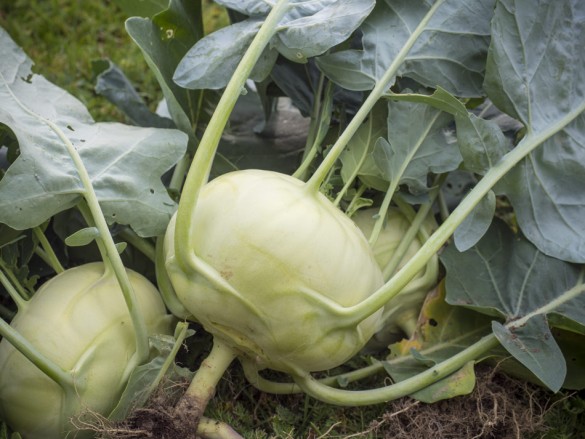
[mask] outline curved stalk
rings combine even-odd
[[[12,286],[18,293],[18,294],[22,299],[27,300],[31,297],[29,293],[20,282],[17,278],[14,273],[5,263],[1,257],[0,259],[0,272],[4,273],[6,277]]]
[[[56,273],[60,273],[64,271],[64,269],[56,255],[53,249],[45,235],[42,230],[38,227],[34,227],[33,232],[36,237],[39,241],[44,252],[46,256],[46,261]]]
[[[40,370],[47,376],[60,386],[66,391],[72,391],[75,387],[74,379],[73,375],[59,366],[43,354],[15,329],[2,319],[0,319],[0,334]]]
[[[355,391],[345,390],[329,387],[316,380],[309,374],[293,377],[304,392],[326,403],[344,406],[361,406],[386,402],[410,395],[452,374],[469,362],[479,358],[499,344],[495,335],[491,334],[484,337],[474,344],[448,359],[415,376],[391,385],[375,389]]]
[[[422,19],[419,24],[412,33],[396,56],[391,64],[372,90],[365,101],[336,142],[319,167],[314,173],[306,184],[308,192],[316,193],[346,146],[377,102],[387,90],[405,59],[408,53],[424,30],[433,16],[444,0],[437,0]]]
[[[159,291],[166,306],[172,314],[181,319],[188,319],[193,320],[191,313],[185,308],[178,298],[172,284],[165,267],[165,258],[164,254],[163,241],[162,237],[158,237],[156,245],[155,274]]]
[[[186,267],[192,267],[192,256],[190,246],[185,244],[193,241],[191,227],[192,217],[199,195],[201,188],[208,180],[215,154],[222,134],[230,115],[253,68],[265,48],[277,30],[277,25],[289,8],[289,0],[279,0],[275,5],[265,20],[232,76],[215,110],[203,135],[187,175],[179,204],[175,234],[175,245],[178,263]]]
[[[254,364],[249,361],[241,361],[246,379],[257,389],[267,393],[280,394],[291,394],[304,392],[295,382],[277,382],[269,380],[261,376]],[[363,379],[380,372],[384,370],[382,362],[375,362],[374,364],[349,372],[317,380],[322,384],[330,386],[338,385],[340,382],[349,383]]]
[[[28,305],[28,301],[22,297],[18,290],[14,286],[9,279],[1,269],[0,272],[0,284],[2,284],[16,305],[19,311],[25,309]]]

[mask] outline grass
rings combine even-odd
[[[0,0],[0,24],[36,63],[35,70],[52,82],[67,90],[83,102],[97,121],[125,121],[124,115],[115,107],[94,92],[95,80],[91,64],[94,60],[108,58],[120,66],[150,107],[154,108],[162,95],[154,76],[148,69],[140,51],[132,42],[124,30],[125,13],[112,1],[81,2],[74,0]],[[248,438],[337,438],[353,436],[363,438],[384,437],[389,430],[388,426],[414,419],[414,414],[421,413],[420,406],[406,410],[413,401],[405,400],[396,404],[359,408],[343,408],[328,406],[303,395],[278,397],[264,394],[248,386],[236,370],[227,375],[216,398],[210,407],[210,414],[232,424]],[[546,430],[534,435],[533,439],[585,439],[585,394],[568,392],[555,396],[543,417]],[[209,30],[220,25],[226,20],[221,11],[207,3],[206,25]],[[442,407],[443,413],[461,406],[461,399],[451,405],[434,406],[433,410]],[[436,412],[428,411],[426,417],[437,416]],[[429,434],[425,436],[434,439],[440,436]],[[409,433],[413,439],[417,433]]]

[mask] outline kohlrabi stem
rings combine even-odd
[[[170,312],[175,316],[181,319],[193,319],[191,314],[183,305],[178,298],[165,267],[165,263],[164,242],[162,237],[157,238],[156,249],[155,274],[158,288],[161,294],[163,301]]]
[[[499,344],[494,334],[489,334],[459,353],[419,374],[394,384],[384,387],[373,389],[357,391],[343,390],[327,386],[312,377],[309,373],[299,376],[294,376],[295,380],[304,392],[326,403],[344,406],[359,406],[382,403],[410,395],[452,374],[468,363],[481,357]]]
[[[6,277],[10,283],[16,290],[22,299],[30,299],[30,294],[24,287],[18,279],[12,270],[6,265],[4,261],[0,257],[0,272],[4,273]]]
[[[53,249],[45,235],[39,226],[33,228],[33,232],[40,243],[42,248],[47,256],[47,261],[51,267],[55,270],[56,273],[60,273],[64,271],[64,269],[56,255]]]
[[[277,394],[286,394],[301,393],[302,389],[294,382],[277,382],[269,380],[261,376],[258,370],[253,363],[247,361],[243,361],[242,366],[247,380],[255,387],[263,392]],[[371,365],[360,368],[350,372],[319,379],[319,383],[330,386],[338,386],[340,382],[347,383],[351,383],[371,376],[384,370],[383,362],[377,361]]]
[[[329,123],[323,123],[330,121],[331,110],[333,99],[333,83],[328,81],[324,96],[324,105],[321,105],[321,96],[323,92],[324,75],[321,75],[317,91],[314,95],[315,99],[309,132],[307,139],[307,143],[301,164],[297,170],[291,176],[305,181],[309,167],[317,155],[321,143],[329,126]]]
[[[370,148],[366,147],[363,152],[357,164],[354,168],[351,175],[349,177],[342,188],[338,193],[333,203],[335,206],[339,206],[339,204],[347,191],[357,177],[367,157],[368,157],[369,149]],[[368,132],[371,136],[373,121],[373,116],[371,115],[368,122],[369,124],[369,128]],[[364,144],[370,145],[373,139],[369,138]]]
[[[54,362],[38,351],[39,350],[16,330],[2,319],[0,319],[0,334],[42,372],[65,390],[70,391],[74,388],[74,378],[71,373],[63,369]]]
[[[505,155],[491,168],[453,211],[440,227],[434,232],[413,257],[384,285],[367,299],[352,307],[345,308],[344,313],[353,322],[360,322],[381,308],[393,297],[399,293],[406,285],[440,249],[448,240],[457,228],[500,179],[508,173],[511,169],[540,145],[563,129],[585,110],[585,101],[580,106],[565,115],[565,116],[538,133],[528,135],[512,150]]]
[[[75,167],[83,187],[82,194],[86,202],[96,227],[100,234],[100,238],[106,250],[108,260],[120,285],[132,322],[135,331],[136,341],[136,352],[138,360],[142,363],[148,359],[149,353],[149,347],[148,334],[144,318],[137,306],[136,297],[121,258],[111,235],[87,170],[77,150],[61,128],[52,121],[34,112],[21,102],[13,93],[11,89],[7,86],[8,91],[20,107],[27,113],[49,127],[59,138],[64,145]]]
[[[313,174],[306,184],[306,186],[309,192],[316,193],[339,157],[351,139],[357,131],[376,103],[387,90],[391,84],[409,52],[419,37],[423,32],[431,19],[444,0],[437,0],[431,7],[427,13],[413,31],[386,71],[376,84],[365,101],[331,149],[318,168]]]
[[[28,305],[28,301],[23,298],[19,292],[14,286],[10,280],[0,268],[0,284],[2,284],[16,305],[18,310],[24,310]]]
[[[402,260],[403,260],[404,256],[417,234],[419,235],[425,235],[421,242],[425,242],[429,234],[424,232],[424,228],[423,223],[427,218],[432,206],[434,200],[438,194],[439,188],[433,188],[429,194],[430,200],[421,206],[414,216],[414,218],[406,218],[410,223],[410,227],[403,236],[398,246],[390,259],[383,269],[384,280],[388,280],[393,275]],[[402,212],[404,212],[404,207],[399,207]],[[403,202],[397,200],[397,205]]]
[[[197,428],[197,435],[203,439],[243,439],[243,437],[233,430],[232,427],[225,423],[214,419],[210,419],[205,417],[202,417]]]
[[[175,232],[175,246],[178,264],[190,264],[192,249],[189,243],[193,242],[191,226],[192,219],[202,186],[207,182],[218,145],[230,115],[253,68],[276,31],[278,24],[289,8],[289,0],[278,0],[257,33],[232,76],[223,93],[204,133],[198,147],[186,178],[178,208]]]
[[[226,344],[214,337],[213,348],[205,360],[201,364],[189,386],[175,407],[175,411],[177,418],[183,422],[187,426],[192,426],[194,431],[210,400],[213,396],[218,383],[229,366],[235,358],[236,354],[234,350]]]

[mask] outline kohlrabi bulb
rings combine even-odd
[[[360,350],[377,328],[380,312],[373,312],[370,317],[356,324],[338,313],[340,309],[354,305],[365,299],[382,285],[382,275],[366,239],[357,227],[322,194],[310,192],[304,183],[290,176],[269,171],[246,170],[225,174],[203,186],[192,219],[193,242],[183,242],[196,257],[198,268],[194,269],[178,258],[175,249],[175,217],[170,223],[165,240],[167,270],[180,301],[206,329],[241,353],[256,360],[260,366],[288,372],[324,370],[341,364]]]
[[[406,285],[402,291],[385,305],[380,329],[374,338],[386,345],[409,334],[414,328],[423,303],[429,290],[437,283],[438,275],[438,262],[436,258],[432,258],[422,270]],[[377,240],[372,247],[376,259],[382,270],[388,264],[409,228],[411,224],[402,212],[396,208],[389,208],[386,220]],[[352,218],[356,225],[363,231],[364,235],[369,237],[377,220],[378,208],[370,208],[358,211]],[[397,270],[407,263],[417,252],[424,243],[418,235],[410,244],[397,268]],[[430,217],[424,222],[423,226],[429,234],[436,226],[434,219]]]
[[[12,429],[20,433],[24,439],[54,439],[86,437],[88,432],[77,435],[71,421],[85,412],[92,412],[107,416],[117,403],[132,371],[136,364],[132,361],[136,347],[135,334],[128,310],[116,278],[110,270],[106,271],[103,263],[91,263],[64,271],[45,283],[11,321],[11,325],[41,353],[73,376],[75,388],[67,391],[43,373],[5,339],[0,344],[0,415]],[[158,291],[147,279],[128,269],[128,275],[136,295],[139,308],[145,320],[149,333],[171,333],[170,321]]]

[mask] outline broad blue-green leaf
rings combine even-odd
[[[408,54],[397,75],[411,77],[425,86],[433,87],[440,86],[458,96],[480,96],[484,94],[482,86],[486,55],[490,37],[489,23],[493,12],[494,0],[483,0],[471,2],[464,0],[446,0],[439,8],[424,31]],[[360,28],[363,33],[362,50],[349,49],[319,58],[318,64],[328,77],[345,88],[352,90],[367,90],[372,88],[388,68],[434,2],[430,1],[390,0],[377,1],[375,9],[364,22]]]
[[[455,119],[457,139],[466,170],[482,175],[499,161],[510,148],[509,142],[505,137],[500,127],[495,121],[482,119],[469,111],[461,101],[441,87],[437,87],[432,95],[428,95],[412,93],[390,93],[385,96],[388,100],[415,102],[428,105],[454,115]]]
[[[519,225],[525,235],[544,253],[564,260],[581,263],[585,261],[585,164],[585,61],[582,51],[585,46],[585,2],[578,0],[566,0],[550,2],[526,0],[498,0],[492,27],[493,38],[489,53],[486,76],[486,89],[491,100],[502,110],[520,120],[526,127],[525,141],[539,141],[539,135],[546,130],[557,129],[557,133],[550,137],[509,173],[497,189],[508,196],[515,210]]]
[[[386,180],[407,185],[413,194],[420,194],[427,191],[427,177],[429,172],[440,173],[451,171],[457,168],[462,160],[456,143],[451,140],[448,134],[448,126],[452,123],[453,119],[451,115],[424,104],[398,101],[388,103],[388,141],[383,140],[377,143],[374,153],[376,163]]]
[[[515,332],[519,343],[542,352],[551,352],[553,342],[547,327],[535,322],[525,327],[521,324],[514,326],[514,322],[525,318],[529,322],[533,319],[542,319],[548,316],[565,319],[567,327],[582,328],[585,323],[585,294],[569,295],[571,291],[581,292],[577,287],[581,279],[581,268],[563,261],[545,255],[527,240],[514,234],[504,222],[495,221],[482,239],[470,250],[460,253],[451,245],[440,255],[447,272],[446,279],[447,301],[452,304],[466,306],[486,314],[504,318]],[[511,353],[542,381],[553,389],[564,380],[564,375],[553,378],[543,373],[543,365],[547,362],[539,355],[534,355],[532,361],[526,356],[517,357],[515,349],[509,349]],[[496,326],[499,338],[506,336],[500,327]],[[557,356],[559,363],[564,362],[563,356]],[[561,371],[563,366],[557,365],[556,370]],[[543,346],[538,347],[538,339]]]
[[[10,167],[0,182],[0,221],[14,228],[22,229],[37,226],[55,214],[76,204],[85,190],[72,160],[65,147],[63,136],[78,150],[108,221],[131,225],[139,235],[150,236],[163,233],[175,206],[159,178],[184,154],[187,136],[175,130],[138,128],[115,123],[94,123],[86,108],[71,95],[37,75],[31,73],[31,61],[0,28],[0,58],[4,61],[0,66],[0,123],[7,125],[14,132],[19,143],[20,155]],[[51,128],[43,119],[53,123],[57,128]]]
[[[188,0],[170,0],[168,8],[151,18],[131,17],[126,22],[126,31],[142,51],[148,65],[155,75],[163,93],[170,115],[177,128],[189,135],[191,147],[196,146],[196,141],[193,135],[193,128],[200,122],[205,122],[209,118],[205,111],[205,105],[209,105],[210,95],[201,91],[193,91],[182,88],[173,82],[172,78],[177,65],[190,48],[203,37],[203,30],[201,2]]]
[[[332,47],[346,40],[372,11],[375,0],[314,0],[310,1],[298,0],[291,3],[290,8],[280,21],[273,37],[251,75],[254,80],[264,79],[270,72],[279,53],[295,62],[307,62],[308,58],[322,54]],[[174,77],[175,82],[183,87],[194,89],[210,88],[217,89],[225,87],[246,50],[265,18],[265,6],[252,1],[248,1],[239,5],[230,1],[228,5],[241,12],[250,13],[251,18],[234,24],[210,34],[192,47],[177,67]]]
[[[152,112],[119,67],[109,60],[101,60],[93,63],[94,74],[98,74],[95,89],[97,93],[105,97],[124,112],[124,113],[134,125],[148,127],[172,128],[173,124],[172,120],[160,116]]]
[[[174,81],[183,87],[191,89],[219,89],[225,87],[240,61],[244,53],[262,24],[262,20],[255,18],[250,18],[214,32],[190,49],[178,65],[173,77]],[[267,47],[251,75],[252,79],[260,81],[267,77],[277,57],[277,52]]]
[[[503,133],[496,122],[480,118],[469,112],[465,114],[459,113],[455,116],[458,142],[466,169],[477,174],[483,175],[492,167],[507,153],[510,148],[509,141],[505,138]]]
[[[249,16],[265,16],[270,12],[271,8],[269,3],[264,0],[215,0],[215,2],[223,6]]]
[[[512,330],[497,322],[492,322],[493,331],[500,342],[516,359],[530,370],[548,387],[553,391],[557,391],[562,387],[567,371],[566,363],[562,352],[551,333],[544,316],[538,316],[527,321],[523,327]]]
[[[496,208],[496,198],[493,191],[489,191],[488,193],[478,204],[466,218],[457,228],[454,233],[454,244],[460,252],[468,250],[478,242],[488,229],[491,224]]]
[[[281,28],[271,43],[283,55],[289,59],[298,62],[306,62],[308,58],[323,54],[329,49],[349,38],[354,31],[372,11],[376,0],[321,0],[319,1],[297,1],[281,23]]]

